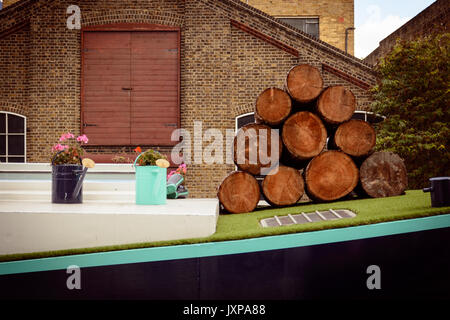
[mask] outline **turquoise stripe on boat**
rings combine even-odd
[[[385,236],[450,227],[450,214],[413,219],[410,219],[351,227],[283,235],[228,241],[174,246],[146,248],[75,255],[15,261],[0,263],[0,275],[59,270],[65,269],[71,265],[76,265],[81,268],[158,261],[215,256],[253,252],[300,247],[362,239]]]

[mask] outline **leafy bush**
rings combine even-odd
[[[408,170],[409,188],[420,188],[429,184],[428,179],[434,176],[450,176],[450,149],[450,101],[449,58],[450,32],[428,36],[414,41],[406,41],[398,42],[391,52],[381,61],[377,68],[381,81],[372,91],[374,96],[373,111],[384,115],[388,118],[378,127],[377,144],[377,150],[387,150],[397,153],[404,159]]]

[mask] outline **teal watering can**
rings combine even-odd
[[[136,205],[157,205],[166,204],[167,195],[166,184],[167,169],[156,166],[137,166],[136,163],[139,158],[142,154],[142,152],[135,160],[133,165],[135,169],[136,173]]]

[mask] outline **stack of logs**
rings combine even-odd
[[[351,193],[373,197],[381,197],[398,195],[403,193],[407,185],[406,169],[402,160],[398,155],[388,152],[372,152],[376,142],[376,134],[374,128],[366,121],[351,119],[356,109],[356,100],[354,94],[345,86],[331,86],[324,89],[321,75],[318,69],[309,65],[303,64],[295,66],[288,72],[284,90],[277,88],[268,88],[258,96],[255,106],[255,122],[242,127],[235,137],[233,150],[234,160],[239,170],[231,173],[223,180],[218,189],[218,198],[224,209],[231,213],[251,212],[255,209],[260,199],[261,192],[268,203],[273,206],[286,206],[296,204],[305,192],[312,201],[322,202],[337,200],[347,196]],[[278,141],[279,145],[277,163],[268,163],[267,157],[271,158],[271,141]],[[263,177],[262,183],[258,183],[256,176],[260,175],[263,168],[271,173]],[[250,150],[257,150],[257,159],[250,157]],[[238,141],[245,141],[245,148],[237,148]]]

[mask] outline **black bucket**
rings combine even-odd
[[[450,177],[435,177],[429,179],[431,184],[431,188],[424,188],[423,191],[426,192],[430,192],[431,196],[432,207],[441,207],[450,206]]]
[[[61,165],[52,165],[52,203],[82,203],[82,187],[76,196],[74,192],[78,182],[83,171],[83,165],[65,164]]]

